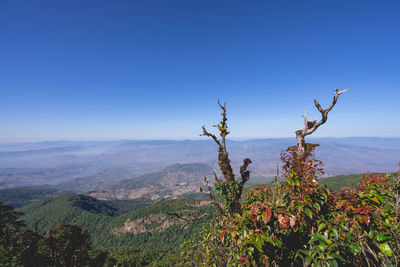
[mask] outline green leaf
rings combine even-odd
[[[305,211],[308,216],[312,219],[312,212],[309,208],[305,208]]]
[[[311,262],[311,259],[308,255],[305,259],[305,265],[308,266],[309,266]]]
[[[345,259],[341,256],[339,254],[333,253],[330,255],[332,256],[337,259],[338,259],[342,262],[345,262]]]
[[[368,197],[370,197],[370,198],[376,195],[377,191],[375,190],[373,190],[369,192]]]
[[[377,242],[378,240],[380,242],[390,238],[391,237],[388,237],[379,233],[376,233]]]
[[[388,256],[392,256],[392,251],[390,247],[387,243],[384,243],[380,244],[381,251],[382,251],[384,255]]]
[[[372,230],[370,230],[370,232],[368,234],[369,238],[371,238],[371,240],[374,236],[374,234]]]
[[[378,204],[380,204],[380,203],[377,197],[373,197],[373,198],[370,199]]]
[[[265,241],[261,238],[256,238],[255,243],[255,245],[258,251],[262,252],[262,246],[264,242]]]
[[[313,205],[314,209],[315,207],[317,211],[320,211],[321,210],[320,205],[316,202],[314,202]]]
[[[376,197],[378,198],[381,203],[386,203],[386,201],[382,196],[378,195]]]
[[[336,267],[338,267],[338,264],[336,260],[330,260],[329,262],[331,266]]]
[[[319,225],[318,228],[318,232],[322,232],[320,231],[325,228],[326,224],[323,223]],[[316,204],[316,203],[315,202],[315,204]]]
[[[275,246],[275,243],[271,237],[264,235],[261,237],[270,243],[274,246]]]
[[[338,233],[336,229],[332,229],[332,231],[336,239],[340,238],[339,237]]]

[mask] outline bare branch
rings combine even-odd
[[[306,131],[308,127],[307,115],[307,111],[306,110],[304,116],[303,114],[304,123],[304,127],[303,131]]]
[[[304,128],[301,130],[297,130],[296,133],[296,138],[298,142],[297,147],[297,156],[304,155],[308,152],[306,148],[305,137],[305,136],[310,135],[314,132],[323,124],[327,121],[328,115],[328,114],[335,105],[340,95],[350,90],[350,89],[339,91],[336,87],[334,96],[332,102],[328,108],[324,109],[321,106],[317,100],[314,100],[315,105],[321,114],[322,117],[320,121],[317,122],[316,120],[312,121],[308,121],[307,118],[307,112],[303,115],[304,121]]]
[[[227,154],[226,149],[226,137],[229,133],[229,131],[227,129],[228,127],[226,123],[227,119],[226,112],[226,103],[224,103],[224,105],[221,104],[219,100],[218,99],[218,104],[220,107],[222,111],[221,116],[221,120],[220,124],[215,125],[214,127],[217,127],[220,132],[220,134],[222,141],[222,148],[221,146],[222,151]]]
[[[247,182],[248,179],[249,181],[250,176],[250,172],[251,171],[247,170],[248,165],[252,163],[252,161],[248,158],[247,158],[242,162],[244,162],[242,166],[241,165],[240,170],[241,176],[243,183]]]
[[[222,110],[224,115],[224,112],[226,115],[226,102],[224,102],[224,105],[221,104],[219,98],[218,100],[218,104]],[[226,117],[225,118],[226,120]]]
[[[224,103],[224,105],[221,104],[219,100],[218,99],[218,104],[220,107],[222,111],[221,115],[222,117],[221,123],[221,127],[225,129],[225,131],[221,131],[221,137],[223,137],[222,134],[222,132],[226,132],[225,136],[230,133],[226,131],[227,127],[226,123],[227,119],[226,114],[226,103]]]
[[[333,108],[336,103],[338,99],[339,95],[350,90],[351,89],[347,89],[342,91],[338,91],[338,90],[336,87],[332,103],[331,104],[327,109],[323,109],[317,100],[314,100],[315,105],[320,112],[322,116],[321,120],[313,125],[312,127],[308,127],[308,129],[302,133],[304,133],[304,136],[312,134],[313,132],[317,130],[318,127],[326,122],[329,111]]]
[[[217,183],[219,183],[223,181],[221,180],[220,180],[215,172],[214,173],[214,178]]]
[[[208,191],[208,193],[206,193],[214,206],[217,210],[218,214],[221,215],[223,214],[223,212],[222,208],[220,204],[214,197],[212,193],[212,189],[207,180],[206,176],[204,176],[204,182],[206,187]],[[200,186],[200,192],[203,192],[203,190]],[[216,177],[215,171],[214,173],[215,177]],[[216,179],[218,179],[217,177]]]
[[[216,142],[218,146],[222,146],[221,145],[219,141],[215,135],[210,133],[206,130],[205,126],[202,127],[203,130],[203,134],[200,134],[200,136],[206,136],[210,137]]]

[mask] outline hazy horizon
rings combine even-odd
[[[147,141],[193,141],[208,140],[204,137],[195,138],[166,138],[144,139],[117,139],[119,138],[111,139],[93,139],[89,138],[85,139],[81,138],[73,138],[69,139],[65,138],[59,138],[49,139],[51,138],[43,139],[38,139],[8,140],[0,140],[0,144],[22,143],[61,142],[111,142],[138,141],[138,142],[142,141],[146,142]],[[319,136],[307,136],[305,140],[312,139],[310,140],[321,139],[340,139],[353,138],[360,139],[364,138],[379,139],[400,139],[400,136]],[[271,137],[241,137],[231,138],[227,137],[227,141],[250,141],[254,140],[275,139],[293,139],[294,142],[297,142],[295,136],[291,136]]]

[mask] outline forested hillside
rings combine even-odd
[[[202,225],[214,215],[214,209],[209,201],[189,200],[180,199],[160,201],[153,204],[144,199],[103,201],[84,195],[66,195],[58,197],[35,202],[20,209],[25,215],[21,217],[30,229],[35,229],[44,234],[61,223],[66,223],[78,226],[84,230],[90,235],[93,248],[108,251],[118,262],[133,262],[139,259],[148,263],[156,261],[169,260],[179,255],[181,243],[201,230]],[[164,254],[167,258],[163,259]]]
[[[42,200],[24,207],[20,209],[25,215],[21,218],[26,221],[29,227],[38,227],[39,231],[43,232],[47,231],[61,222],[75,224],[88,231],[92,238],[94,247],[110,247],[135,244],[136,247],[157,248],[163,248],[170,244],[177,246],[186,238],[192,234],[193,227],[198,228],[204,220],[189,224],[170,213],[179,213],[183,216],[199,216],[205,213],[212,213],[212,209],[208,202],[193,200],[170,200],[162,201],[152,204],[145,200],[113,201],[101,201],[91,197],[83,195],[68,195],[50,199]],[[185,227],[184,231],[181,229]]]

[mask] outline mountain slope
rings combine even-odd
[[[191,163],[189,164],[176,164],[169,166],[158,172],[149,173],[132,179],[121,181],[109,187],[103,188],[95,192],[91,192],[90,195],[99,199],[126,199],[147,198],[153,200],[176,198],[181,195],[198,192],[200,187],[203,183],[203,177],[210,175],[214,172],[211,167],[202,163]]]
[[[64,222],[75,224],[88,231],[92,238],[95,247],[103,247],[107,248],[126,245],[149,249],[164,249],[170,246],[178,246],[186,238],[198,231],[203,223],[209,219],[208,217],[193,222],[189,222],[170,214],[175,213],[188,217],[198,217],[205,213],[212,214],[214,209],[208,201],[186,200],[179,199],[173,200],[160,201],[151,205],[145,204],[141,207],[121,214],[121,210],[116,203],[117,201],[103,201],[84,195],[67,195],[40,201],[28,205],[20,209],[25,215],[21,218],[26,221],[27,225],[33,229],[36,225],[40,231],[44,232],[50,229],[59,223]]]

